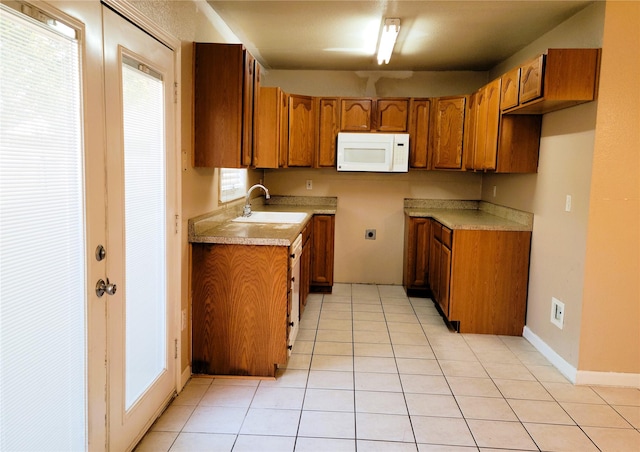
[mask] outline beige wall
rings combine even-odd
[[[589,208],[582,327],[578,368],[585,371],[603,371],[640,374],[640,163],[640,86],[638,79],[640,68],[640,2],[607,2],[604,31],[602,65],[591,186],[591,200]]]
[[[338,207],[336,218],[335,266],[335,282],[402,284],[403,241],[404,227],[403,204],[404,198],[465,199],[480,199],[481,175],[474,174],[433,171],[413,171],[404,174],[354,173],[339,173],[335,170],[285,169],[265,171],[265,184],[272,194],[312,196],[338,196]],[[262,86],[279,86],[289,93],[323,96],[335,95],[350,96],[403,96],[426,97],[470,93],[487,82],[486,72],[458,72],[436,73],[431,72],[397,73],[330,71],[271,71],[264,72]],[[376,240],[365,240],[365,229],[376,229]],[[305,190],[306,179],[313,180],[313,190]]]
[[[338,196],[338,206],[336,218],[335,265],[335,282],[402,284],[403,241],[404,225],[403,202],[404,198],[465,199],[479,199],[481,176],[473,174],[437,172],[412,172],[399,174],[357,173],[339,173],[332,169],[315,170],[309,169],[265,170],[265,183],[272,194],[310,196]],[[376,229],[376,240],[365,240],[365,229]],[[313,190],[306,190],[306,180],[313,180]]]

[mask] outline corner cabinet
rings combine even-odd
[[[445,318],[461,333],[513,335],[522,335],[525,320],[531,235],[530,231],[514,231],[451,229],[431,218],[407,216],[405,218],[405,238],[403,282],[408,294],[412,296],[431,296]]]
[[[324,215],[316,214],[313,218],[313,232],[312,236],[313,250],[311,258],[311,283],[310,281],[311,292],[331,293],[332,291],[334,272],[334,251],[335,229],[335,215]]]
[[[241,44],[228,44],[194,43],[194,50],[194,167],[236,168],[247,167],[252,164],[254,128],[254,108],[259,92],[259,66],[249,52]]]
[[[192,244],[192,273],[193,319],[192,367],[195,374],[254,376],[274,376],[277,364],[286,364],[288,357],[288,294],[289,248],[285,246],[266,246],[211,244]]]

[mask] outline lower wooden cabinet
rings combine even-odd
[[[320,215],[316,214],[313,218],[313,250],[311,258],[311,281],[310,288],[311,292],[331,293],[333,284],[334,268],[335,215]]]
[[[192,364],[193,372],[214,375],[275,376],[276,364],[286,364],[288,356],[288,339],[287,335],[289,248],[285,246],[265,246],[210,244],[192,244],[192,301],[193,319]]]
[[[404,283],[409,295],[425,294],[429,292],[448,321],[461,333],[513,335],[522,335],[525,322],[531,235],[531,231],[510,231],[451,229],[432,219],[407,217],[405,224],[405,264]]]
[[[431,236],[431,226],[432,220],[428,218],[414,217],[407,216],[405,218],[403,284],[406,291],[409,296],[424,296],[428,295],[429,287],[429,265],[430,259],[429,251]]]
[[[303,313],[306,306],[307,298],[310,292],[311,276],[311,262],[313,239],[313,221],[309,221],[302,232],[302,239],[303,245],[300,266],[300,302],[299,311],[300,319],[302,319]]]

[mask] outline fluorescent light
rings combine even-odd
[[[385,19],[378,49],[377,59],[379,64],[388,64],[393,50],[400,27],[400,19]]]

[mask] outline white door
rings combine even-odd
[[[107,151],[107,202],[106,285],[114,284],[117,290],[107,299],[108,409],[109,450],[130,450],[175,392],[176,352],[173,302],[177,300],[178,273],[171,271],[172,263],[177,262],[176,197],[175,170],[177,166],[175,147],[174,53],[169,48],[107,8],[103,6]]]

